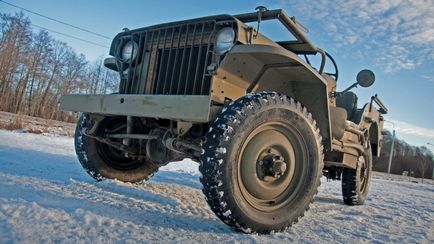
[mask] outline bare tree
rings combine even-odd
[[[33,116],[69,121],[77,120],[77,114],[59,112],[58,104],[62,94],[73,93],[105,94],[117,91],[118,81],[118,74],[103,67],[103,58],[101,57],[92,62],[87,61],[84,55],[77,53],[64,43],[54,40],[47,31],[42,30],[36,33],[32,32],[30,21],[21,13],[13,15],[0,14],[0,110],[16,113],[21,113]]]
[[[19,94],[22,92],[25,82],[23,79],[27,69],[28,59],[26,55],[31,48],[32,34],[30,26],[30,21],[21,13],[12,16],[6,15],[1,15],[2,20],[4,23],[2,26],[2,31],[0,41],[0,91],[2,95],[0,99],[0,108],[3,110],[10,110],[17,113],[18,104],[16,104],[16,98],[12,93]],[[13,103],[9,103],[12,99]]]
[[[47,117],[47,113],[50,114],[48,100],[49,102],[49,96],[56,93],[52,87],[55,82],[57,82],[61,75],[61,71],[64,64],[66,55],[69,50],[65,43],[57,41],[53,41],[53,50],[48,58],[48,62],[50,65],[47,71],[47,75],[48,79],[46,83],[42,88],[41,94],[41,98],[37,112],[35,116],[43,117]]]
[[[431,158],[432,160],[432,155],[430,150],[424,146],[417,148],[417,152],[418,158],[417,167],[419,170],[422,179],[422,183],[425,176],[425,175],[429,168],[429,164],[432,163],[429,159]]]

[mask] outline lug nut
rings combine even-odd
[[[275,176],[279,176],[283,174],[286,170],[287,166],[284,160],[281,156],[276,155],[276,156],[273,157],[272,172],[273,172]]]
[[[275,175],[281,175],[285,172],[287,167],[285,162],[281,161],[278,161],[273,164],[273,171]]]

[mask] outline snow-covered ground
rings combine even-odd
[[[20,122],[18,127],[19,127],[21,131],[30,132],[37,134],[46,134],[44,135],[52,134],[68,136],[74,135],[75,129],[76,124],[54,120],[45,119],[41,118],[24,115],[19,115],[12,113],[0,111],[0,129],[9,128],[10,127],[17,128],[17,118]]]
[[[200,190],[199,175],[196,164],[190,161],[171,164],[163,168],[149,182],[138,185],[134,185],[113,181],[96,182],[83,171],[75,156],[72,137],[46,136],[0,130],[0,243],[19,242],[29,243],[42,242],[104,243],[111,242],[193,242],[208,243],[231,242],[255,242],[266,243],[287,242],[326,243],[330,242],[349,243],[357,242],[434,243],[434,185],[388,180],[378,173],[373,181],[369,198],[364,206],[350,207],[343,205],[341,198],[340,182],[323,182],[316,200],[311,209],[301,221],[285,232],[268,235],[248,235],[235,232],[217,219],[209,209]]]

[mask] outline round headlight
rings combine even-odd
[[[222,29],[217,33],[216,38],[216,52],[218,55],[222,55],[228,51],[234,46],[235,42],[235,32],[232,27],[227,27]]]
[[[127,41],[129,42],[125,43],[122,49],[121,53],[121,57],[122,61],[129,62],[127,61],[133,60],[136,58],[138,50],[138,45],[136,42],[132,41]]]

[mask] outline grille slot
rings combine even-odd
[[[222,24],[212,20],[202,22],[190,23],[154,29],[145,29],[134,32],[130,36],[121,38],[119,42],[124,43],[131,40],[136,41],[139,45],[138,55],[133,62],[128,63],[128,71],[121,74],[120,93],[127,94],[158,94],[181,95],[208,95],[210,91],[211,76],[207,74],[207,66],[212,63],[215,58],[214,49],[214,45],[215,36],[218,30],[234,23],[228,23]]]
[[[200,95],[206,94],[209,89],[211,77],[205,73],[206,71],[206,67],[211,63],[211,59],[206,60],[206,48],[196,46],[186,48],[184,51],[190,55],[182,57],[182,53],[178,53],[174,50],[169,50],[159,51],[158,55],[160,58],[158,74],[156,78],[157,82],[153,94],[173,94]],[[196,57],[194,62],[188,62],[189,57]]]

